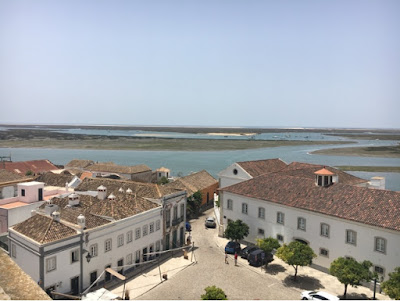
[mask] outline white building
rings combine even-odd
[[[123,274],[136,268],[140,264],[156,256],[156,252],[164,249],[163,245],[170,246],[174,243],[178,246],[184,243],[180,236],[176,234],[176,242],[164,229],[164,221],[165,209],[171,204],[171,208],[185,208],[186,204],[185,192],[166,193],[158,198],[146,197],[144,192],[140,193],[141,189],[148,189],[142,186],[125,189],[108,194],[106,186],[99,186],[95,197],[88,193],[74,193],[64,198],[53,198],[50,204],[45,204],[27,220],[9,229],[10,256],[21,268],[35,280],[40,281],[42,287],[47,291],[53,290],[62,293],[78,294],[82,292],[92,284],[103,272],[107,267]],[[111,280],[111,274],[104,272],[98,285]],[[184,228],[185,214],[181,222],[175,225],[175,229]],[[136,186],[134,182],[124,183],[118,180],[118,184],[130,184]],[[95,183],[96,179],[90,179],[91,184]]]
[[[313,262],[316,267],[327,271],[332,261],[339,257],[352,257],[359,261],[368,260],[372,262],[376,271],[384,278],[400,264],[400,192],[372,189],[361,187],[366,182],[333,168],[295,162],[279,172],[268,173],[240,183],[226,187],[220,190],[221,209],[221,223],[225,229],[228,221],[240,219],[249,225],[250,231],[249,236],[244,239],[250,243],[255,243],[257,238],[272,237],[277,238],[282,244],[297,240],[308,244],[318,256]]]

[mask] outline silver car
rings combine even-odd
[[[206,227],[215,228],[216,226],[215,218],[211,216],[210,216],[208,217],[207,217],[205,221],[205,225]]]

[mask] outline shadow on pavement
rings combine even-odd
[[[269,264],[265,272],[271,275],[277,275],[278,273],[285,272],[286,270],[286,268],[281,265],[277,264]]]
[[[365,300],[372,299],[372,294],[370,298],[365,294],[364,293],[360,294],[356,293],[347,293],[346,296],[346,298],[343,297],[343,295],[337,296],[342,300]]]
[[[293,275],[289,275],[283,280],[283,284],[288,287],[294,287],[305,290],[318,290],[324,288],[319,279],[312,277],[304,275],[297,276],[297,280],[295,281]]]

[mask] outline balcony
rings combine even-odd
[[[183,218],[181,217],[177,218],[172,220],[172,226],[175,226],[179,224],[183,221]]]

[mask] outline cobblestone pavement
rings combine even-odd
[[[205,287],[213,285],[222,288],[230,299],[237,299],[246,300],[253,299],[276,300],[299,300],[301,291],[308,290],[322,290],[339,296],[343,293],[344,287],[336,278],[330,275],[309,267],[300,267],[298,273],[298,281],[294,282],[292,278],[294,269],[275,257],[274,261],[268,266],[268,271],[249,266],[246,259],[238,258],[238,266],[235,266],[233,256],[229,256],[229,264],[224,263],[224,247],[228,239],[218,237],[217,229],[206,229],[203,224],[206,217],[213,214],[212,210],[208,210],[203,216],[191,221],[192,227],[192,236],[195,246],[195,254],[196,263],[190,263],[191,253],[189,253],[189,260],[184,260],[182,256],[178,258],[174,258],[162,265],[163,272],[168,273],[168,280],[161,282],[156,269],[143,276],[137,277],[130,282],[131,295],[134,299],[151,300],[198,300],[204,292]],[[348,287],[348,299],[363,299],[372,298],[372,291],[364,287]],[[376,297],[381,300],[388,299],[387,296],[377,294]],[[147,283],[154,281],[153,285],[148,286]],[[149,280],[152,274],[154,280]]]

